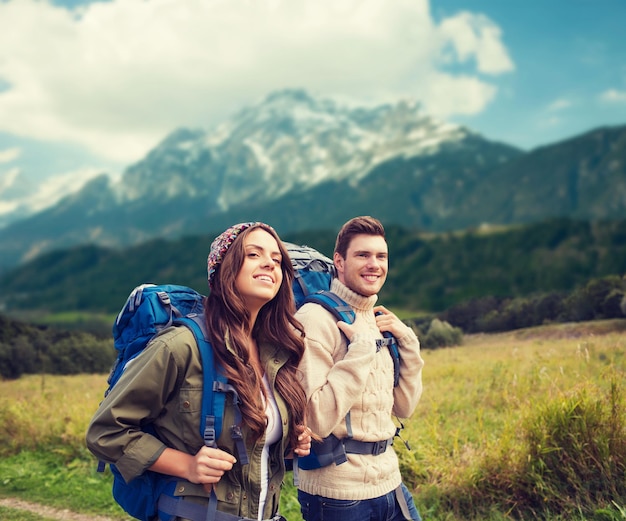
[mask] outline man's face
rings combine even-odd
[[[345,260],[338,253],[334,253],[334,261],[339,280],[350,289],[359,294],[367,297],[377,294],[385,282],[388,270],[388,250],[386,240],[381,236],[376,236],[360,234],[353,237],[347,250]]]

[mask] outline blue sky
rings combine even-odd
[[[526,149],[552,143],[600,126],[626,124],[626,0],[114,0],[105,2],[17,0],[0,0],[0,215],[15,208],[13,198],[19,191],[37,191],[37,204],[43,205],[102,171],[115,175],[141,158],[172,130],[184,126],[210,129],[243,106],[253,104],[275,89],[300,86],[319,96],[336,96],[371,105],[410,97],[419,100],[426,112],[440,119],[463,124],[487,137]]]
[[[437,18],[447,16],[461,9],[485,13],[502,29],[502,40],[515,64],[515,71],[498,78],[499,93],[495,100],[481,113],[459,120],[491,138],[498,138],[526,149],[558,141],[599,126],[626,124],[626,35],[623,30],[626,17],[626,2],[622,0],[512,0],[508,1],[488,0],[437,0],[432,3],[433,15]]]

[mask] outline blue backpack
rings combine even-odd
[[[236,392],[215,366],[212,349],[206,334],[203,316],[203,296],[194,290],[185,286],[145,284],[134,288],[117,317],[113,327],[114,344],[119,354],[109,375],[106,396],[118,381],[129,362],[141,354],[151,339],[167,327],[174,325],[187,327],[193,332],[200,352],[203,368],[203,388],[211,391],[203,393],[200,432],[207,446],[215,447],[221,432],[226,393],[232,393],[237,425],[231,427],[231,434],[237,446],[239,462],[247,464],[247,453],[238,423],[241,419]],[[123,509],[133,517],[145,521],[153,520],[158,515],[163,519],[168,519],[176,515],[193,519],[185,509],[188,505],[174,497],[175,479],[148,470],[127,484],[114,465],[110,465],[113,476],[113,496]],[[97,470],[103,472],[106,465],[101,460]],[[218,501],[213,493],[210,501]],[[148,425],[147,431],[154,432]]]
[[[330,291],[331,282],[335,275],[335,270],[333,261],[316,250],[307,246],[299,246],[285,241],[284,245],[289,253],[294,270],[295,276],[292,289],[297,309],[307,302],[314,302],[321,305],[335,316],[337,320],[341,320],[351,324],[355,319],[355,314],[351,307],[339,297]]]

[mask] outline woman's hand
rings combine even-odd
[[[222,450],[204,446],[193,456],[171,448],[166,448],[155,462],[149,469],[156,472],[185,479],[193,483],[208,485],[216,483],[220,480],[224,473],[230,470],[236,461],[232,455]],[[206,489],[210,492],[210,487]]]
[[[188,461],[188,473],[187,478],[190,482],[200,484],[212,484],[217,483],[226,472],[231,470],[236,460],[232,455],[222,450],[204,446]]]
[[[311,447],[311,437],[309,429],[302,425],[298,426],[299,433],[298,438],[298,442],[293,452],[299,456],[305,456],[309,455]]]

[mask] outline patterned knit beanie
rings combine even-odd
[[[215,238],[211,245],[210,252],[207,261],[208,284],[211,288],[216,270],[223,260],[226,253],[235,240],[241,232],[248,228],[255,227],[263,228],[269,231],[274,231],[272,227],[262,222],[246,222],[234,225],[225,230],[222,234]]]

